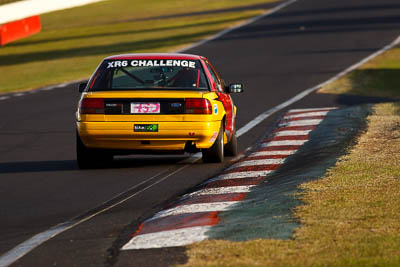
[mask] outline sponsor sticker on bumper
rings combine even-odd
[[[134,132],[158,132],[158,124],[135,124],[134,127]]]

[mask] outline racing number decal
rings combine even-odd
[[[131,103],[131,113],[142,113],[146,114],[147,113],[160,113],[160,103]]]

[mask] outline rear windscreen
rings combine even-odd
[[[178,60],[168,59],[164,60],[144,59],[138,60],[105,60],[95,74],[90,82],[89,91],[117,90],[154,89],[179,90],[208,90],[208,84],[199,60]]]

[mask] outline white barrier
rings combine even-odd
[[[71,8],[88,4],[96,2],[103,1],[103,0],[46,0],[24,0],[0,6],[0,24],[2,24],[22,19],[33,16],[55,11],[65,9]]]

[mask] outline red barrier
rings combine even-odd
[[[36,33],[40,32],[41,28],[40,16],[34,16],[28,18],[4,24],[0,26],[0,45],[2,46],[13,41],[32,35]]]

